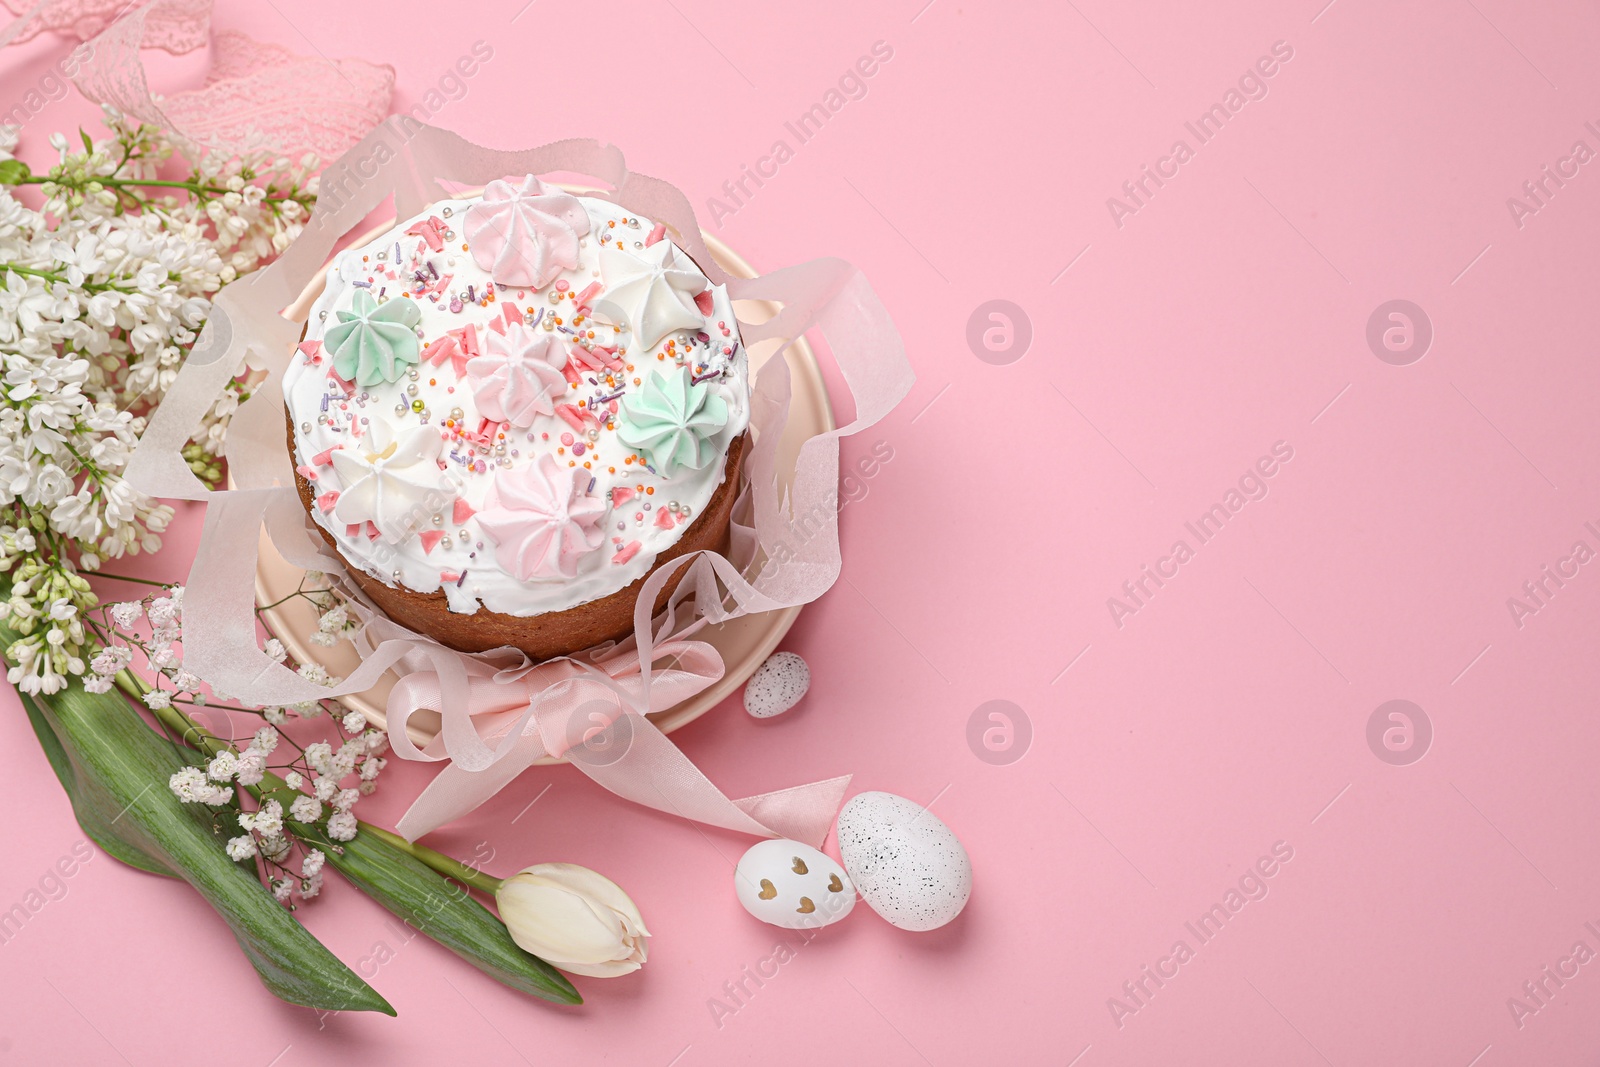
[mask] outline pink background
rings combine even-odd
[[[216,22],[298,50],[393,62],[399,108],[413,106],[482,38],[496,54],[432,120],[499,148],[587,134],[619,142],[634,167],[682,186],[698,206],[785,137],[795,155],[715,231],[763,269],[830,254],[859,263],[897,318],[920,381],[897,413],[845,448],[847,462],[884,440],[895,456],[844,515],[845,576],[785,641],[813,666],[812,694],[786,718],[757,723],[731,701],[675,736],[730,796],[855,771],[855,785],[928,801],[971,850],[978,888],[960,921],[930,935],[898,932],[864,909],[807,945],[719,1024],[708,1004],[789,936],[753,921],[734,902],[730,868],[749,841],[627,806],[570,769],[539,770],[436,839],[502,873],[545,859],[595,866],[631,891],[656,935],[643,973],[611,982],[578,979],[588,1006],[557,1010],[506,991],[422,938],[406,943],[378,907],[337,881],[304,921],[399,1009],[400,1017],[318,1017],[266,995],[222,928],[185,888],[94,858],[1,952],[3,1062],[486,1063],[773,1064],[1579,1064],[1600,1051],[1600,962],[1590,962],[1519,1028],[1506,1002],[1600,926],[1596,694],[1600,565],[1587,565],[1519,628],[1506,601],[1600,526],[1594,306],[1600,182],[1590,163],[1519,229],[1506,202],[1600,120],[1600,17],[1591,4],[1471,0],[1155,3],[975,4],[961,0],[754,5],[724,0],[575,5],[508,0],[462,7],[278,0],[221,6]],[[10,693],[4,695],[0,908],[19,900],[81,835]],[[1279,40],[1294,50],[1266,87],[1119,228],[1105,202],[1185,130]],[[1435,329],[1426,356],[1406,367],[1379,361],[1364,338],[1369,314],[1392,298],[1420,304]],[[1416,702],[1433,725],[1431,750],[1408,766],[1380,761],[1365,734],[1374,708],[1395,697]],[[1008,366],[980,362],[965,338],[974,308],[998,297],[1032,319],[1032,347]],[[1023,708],[1033,737],[1020,761],[991,765],[968,746],[968,718],[991,699]],[[1280,440],[1294,455],[1209,544],[1184,530]],[[784,130],[880,40],[894,55],[806,145]],[[1185,930],[1279,841],[1294,854],[1209,944]],[[1197,551],[1138,612],[1115,623],[1106,601],[1183,538]],[[1184,938],[1196,954],[1120,1027],[1107,1002]],[[68,45],[48,37],[5,54],[0,101],[18,99]],[[25,156],[90,114],[76,99],[50,105],[25,132]],[[429,772],[400,766],[363,814],[392,821]],[[147,573],[183,574],[195,516]],[[643,64],[584,57],[620,35],[642,42]],[[171,88],[203,68],[192,58],[155,64]]]

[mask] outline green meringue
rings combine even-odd
[[[664,476],[671,476],[678,468],[701,469],[716,459],[718,451],[711,440],[728,422],[728,404],[705,383],[692,383],[688,368],[679,368],[674,371],[652,373],[639,392],[629,394],[622,399],[617,435],[622,443],[642,454],[651,467]]]
[[[409,366],[420,362],[420,342],[414,330],[421,317],[420,307],[408,297],[398,296],[380,304],[365,288],[356,288],[350,311],[337,310],[338,323],[328,327],[324,335],[324,346],[332,354],[334,371],[342,378],[364,387],[396,382]]]

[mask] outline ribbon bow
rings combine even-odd
[[[404,675],[388,696],[387,715],[392,745],[403,758],[433,760],[455,758],[422,793],[398,823],[398,832],[413,840],[482,804],[543,756],[563,756],[606,789],[632,802],[704,823],[755,835],[788,837],[820,847],[851,778],[844,776],[737,800],[729,799],[638,709],[663,710],[696,695],[722,678],[725,666],[715,648],[703,641],[674,638],[654,646],[651,658],[672,663],[642,676],[639,652],[630,641],[589,662],[571,658],[498,669],[478,661],[468,661],[466,707],[445,708],[440,673],[419,669]],[[405,729],[414,715],[423,710],[439,711],[443,728],[432,742],[418,750]]]

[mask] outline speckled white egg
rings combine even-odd
[[[749,679],[744,691],[744,706],[749,714],[758,718],[774,717],[794,707],[804,696],[809,688],[810,676],[808,665],[798,654],[788,651],[775,653],[766,660]]]
[[[775,839],[760,842],[750,848],[736,865],[735,888],[739,901],[750,914],[763,922],[789,929],[815,928],[832,924],[848,915],[855,905],[856,890],[844,869],[834,860],[814,847],[793,840]]]
[[[884,792],[864,792],[849,800],[837,819],[837,836],[843,864],[867,904],[895,927],[913,931],[931,930],[947,924],[961,912],[972,891],[972,871],[969,856],[952,831],[939,819],[911,800]]]

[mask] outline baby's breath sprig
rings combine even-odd
[[[196,744],[175,705],[214,709],[203,758],[171,776],[167,786],[179,800],[211,810],[215,831],[226,839],[226,853],[237,862],[252,862],[276,899],[288,905],[316,897],[322,888],[323,851],[303,844],[302,837],[314,829],[335,843],[351,841],[357,832],[356,803],[374,790],[386,763],[387,733],[370,727],[361,713],[344,707],[333,698],[285,707],[253,707],[205,690],[199,678],[183,668],[181,660],[183,586],[160,586],[141,599],[104,605],[88,623],[102,644],[86,671],[85,688],[99,693],[118,685],[151,710],[173,741],[192,748]],[[311,640],[327,645],[351,636],[360,628],[343,598],[312,571],[284,601],[301,597],[322,611]],[[335,734],[303,746],[280,728],[292,717],[309,722],[329,714]],[[316,663],[299,665],[299,674],[317,684],[333,685],[340,681]],[[247,740],[232,730],[235,715],[260,719]],[[288,658],[281,641],[268,637],[263,650],[275,660]],[[133,674],[128,668],[148,665],[151,682]]]

